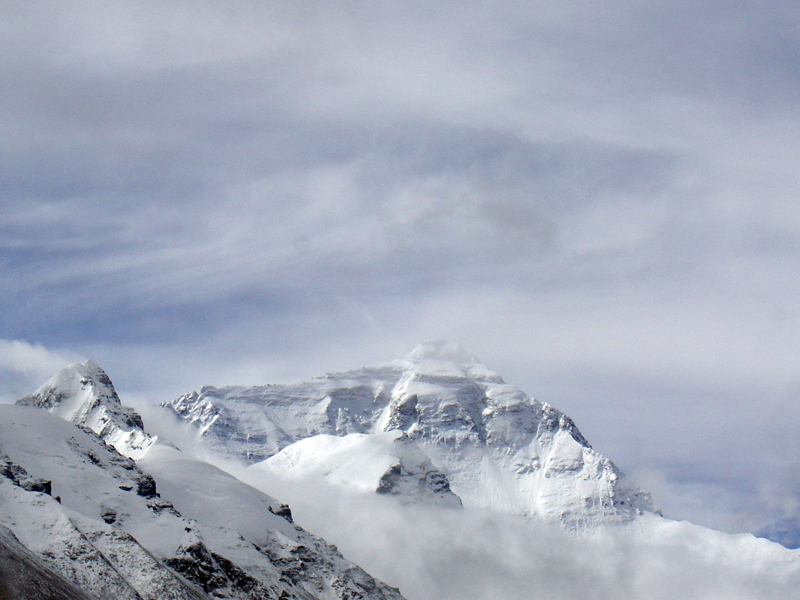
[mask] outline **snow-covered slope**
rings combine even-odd
[[[0,406],[0,598],[163,600],[227,598],[238,600],[401,600],[400,594],[343,557],[336,547],[302,529],[293,519],[309,525],[416,600],[490,600],[535,597],[571,600],[625,598],[782,599],[792,597],[800,585],[800,553],[751,536],[732,536],[660,517],[648,511],[647,497],[630,489],[611,462],[594,452],[567,416],[530,398],[450,344],[431,344],[394,363],[288,386],[204,391],[175,402],[177,412],[192,421],[204,444],[249,459],[253,466],[236,472],[255,487],[146,433],[138,414],[122,406],[107,376],[93,363],[71,366],[19,406]],[[546,521],[518,516],[543,515],[582,530],[569,532]],[[275,489],[292,501],[295,514],[270,495]],[[128,444],[131,439],[148,440],[148,444]],[[265,446],[275,450],[263,460]]]
[[[319,477],[325,478],[333,484],[364,491],[372,491],[396,497],[403,502],[419,502],[456,508],[462,506],[460,498],[452,492],[446,476],[432,465],[429,459],[408,436],[397,430],[372,434],[350,434],[341,437],[325,435],[318,435],[298,441],[270,458],[251,467],[252,474],[269,473],[301,479]]]
[[[94,434],[35,408],[2,405],[0,409],[0,449],[6,477],[0,479],[0,523],[12,530],[20,542],[69,580],[97,598],[123,598],[131,600],[150,597],[197,599],[206,596],[171,571],[156,556],[167,559],[187,523],[171,511],[169,504],[157,496],[153,479],[138,469],[133,461],[121,455]],[[19,485],[18,481],[26,478],[47,482],[47,489],[40,491]],[[8,477],[8,473],[24,473],[24,477]]]
[[[96,433],[107,443],[113,446],[124,455],[136,459],[145,454],[156,438],[145,433],[141,418],[134,410],[123,406],[109,377],[100,367],[91,361],[80,364],[73,364],[59,372],[32,394],[17,401],[17,404],[43,408],[64,419],[87,427]]]
[[[114,598],[138,600],[225,598],[254,600],[263,598],[339,600],[361,598],[401,600],[399,592],[376,580],[345,558],[333,547],[294,524],[288,507],[220,470],[187,455],[143,432],[138,414],[121,406],[108,377],[90,363],[69,367],[23,403],[40,406],[0,406],[0,524],[11,530],[23,545],[68,580],[98,599]],[[140,459],[133,461],[99,436],[110,432],[109,440],[149,439],[147,446],[118,445]],[[97,435],[85,424],[104,424]]]
[[[576,527],[629,520],[639,513],[655,511],[649,495],[630,484],[612,462],[594,451],[569,417],[549,405],[532,399],[455,345],[444,341],[421,345],[402,360],[375,367],[326,376],[297,384],[223,388],[205,387],[164,405],[197,431],[198,439],[213,451],[242,458],[250,463],[267,461],[255,468],[273,472],[326,474],[336,482],[361,486],[367,479],[377,492],[383,477],[393,478],[396,490],[413,495],[420,489],[418,469],[409,474],[402,470],[368,477],[351,469],[343,451],[355,443],[374,453],[379,445],[363,438],[396,431],[419,455],[444,477],[435,480],[448,486],[467,506],[493,508],[519,515],[542,516]],[[383,462],[374,459],[371,464],[397,465],[392,444],[383,444]],[[317,436],[338,436],[348,440],[337,443]]]
[[[45,564],[44,561],[21,544],[10,530],[0,525],[0,597],[4,600],[94,600]]]

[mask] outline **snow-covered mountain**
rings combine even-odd
[[[142,457],[157,439],[145,432],[141,418],[133,409],[123,406],[109,377],[100,367],[91,361],[81,364],[74,364],[55,375],[32,394],[17,401],[19,405],[33,406],[45,409],[64,419],[89,428],[124,455],[134,459]]]
[[[68,581],[60,574],[49,567],[42,559],[20,543],[12,531],[0,525],[0,598],[7,599],[23,598],[27,600],[92,600],[88,595]]]
[[[391,493],[408,501],[420,501],[496,509],[520,515],[546,517],[576,528],[630,520],[638,514],[656,511],[648,494],[632,485],[611,461],[594,451],[570,418],[549,405],[531,398],[451,342],[434,342],[421,345],[403,359],[382,365],[323,377],[295,384],[251,387],[204,387],[163,405],[195,429],[198,440],[212,451],[246,460],[254,472],[281,473],[289,477],[316,474],[340,485]]]
[[[295,519],[331,540],[373,573],[405,590],[412,600],[486,600],[539,597],[567,600],[626,598],[665,600],[677,597],[776,600],[791,597],[800,586],[800,553],[749,535],[734,536],[659,517],[646,494],[631,487],[610,461],[594,452],[569,418],[551,407],[530,398],[450,343],[425,344],[400,361],[292,385],[201,390],[170,403],[169,411],[207,447],[247,460],[251,466],[237,470],[232,462],[219,462],[255,487],[147,432],[139,414],[121,403],[108,376],[93,362],[70,366],[16,406],[0,405],[0,598],[16,600],[209,600],[214,597],[241,600],[401,600],[401,594],[343,557],[337,548],[296,524]],[[269,494],[291,499],[293,510]]]
[[[151,600],[229,598],[235,599],[336,600],[363,598],[401,600],[400,592],[376,580],[341,555],[337,549],[293,523],[290,509],[270,496],[146,433],[139,415],[122,405],[107,375],[96,365],[90,362],[70,366],[16,406],[0,405],[0,526],[13,533],[13,538],[0,528],[0,548],[11,561],[26,560],[25,572],[41,571],[40,575],[20,579],[9,593],[10,598],[28,598],[26,588],[47,583],[52,572],[56,588],[62,579],[81,589],[73,598]]]

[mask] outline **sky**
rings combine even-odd
[[[729,531],[762,532],[800,546],[800,379],[798,375],[800,228],[800,7],[790,2],[473,2],[10,2],[0,5],[0,396],[4,402],[25,395],[70,361],[92,359],[110,374],[124,400],[158,403],[204,385],[286,382],[399,358],[427,339],[453,339],[523,391],[568,413],[595,448],[650,490],[665,515]]]

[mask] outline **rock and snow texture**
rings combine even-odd
[[[32,394],[17,401],[17,404],[43,408],[64,419],[89,428],[124,455],[136,459],[144,455],[157,439],[145,433],[141,418],[134,410],[123,406],[109,377],[100,367],[91,361],[80,364],[74,364],[64,369],[46,382]]]
[[[366,485],[410,498],[454,494],[467,506],[492,508],[520,515],[546,517],[576,527],[629,520],[639,513],[655,511],[649,495],[631,485],[612,462],[594,451],[567,415],[526,395],[452,343],[436,342],[421,345],[404,359],[376,367],[335,374],[295,384],[221,388],[205,387],[164,405],[197,430],[198,439],[213,451],[239,457],[252,464],[265,461],[254,469],[283,470],[289,475],[307,473],[326,474],[332,481],[356,487]],[[383,460],[371,459],[369,474],[351,468],[356,445],[373,454],[383,449]],[[417,453],[415,460],[397,460],[396,445],[369,438],[391,432],[401,437],[407,454]],[[374,471],[380,463],[387,467],[376,479]],[[430,464],[431,477],[419,472]],[[341,437],[339,442],[325,436]]]
[[[228,447],[221,432],[228,430],[237,454],[256,464],[245,472],[255,480],[282,485],[303,523],[310,523],[362,563],[421,600],[487,600],[491,598],[673,598],[780,599],[792,597],[800,585],[800,553],[748,536],[732,536],[650,515],[643,497],[626,490],[614,466],[593,452],[568,417],[529,398],[456,349],[442,344],[424,346],[402,361],[291,386],[255,388],[226,404],[206,391],[175,409],[195,418],[203,440],[223,451]],[[400,594],[342,557],[337,548],[297,526],[288,507],[227,473],[147,434],[137,414],[121,406],[107,375],[90,363],[69,368],[18,406],[0,405],[0,599],[160,600],[228,598],[238,600],[402,600]],[[537,492],[537,512],[576,525],[626,522],[616,527],[588,527],[576,535],[542,521],[517,517],[498,491],[519,496],[531,484],[546,486]],[[587,510],[578,497],[609,498],[608,512]],[[350,493],[355,488],[397,497],[403,502],[386,502],[376,494]],[[556,511],[563,504],[580,511],[581,520]],[[499,507],[505,512],[469,509],[469,505]],[[146,447],[124,442],[132,438],[150,440]],[[286,474],[309,479],[296,486]],[[490,491],[471,489],[488,483]],[[274,449],[265,460],[264,445]]]
[[[4,600],[94,600],[52,569],[40,558],[20,543],[12,531],[0,525],[0,597]]]
[[[0,522],[43,564],[95,599],[158,600],[207,600],[211,597],[250,600],[273,598],[284,600],[403,599],[397,590],[378,581],[340,555],[337,549],[293,524],[289,507],[218,469],[191,457],[143,432],[137,415],[121,407],[111,384],[99,368],[90,364],[71,366],[22,403],[41,407],[0,405]],[[152,441],[145,450],[120,443],[121,448],[139,457],[137,462],[119,452],[111,443],[133,437],[116,435],[121,431]],[[109,427],[128,416],[127,429]],[[90,426],[105,423],[96,434]]]
[[[67,579],[93,597],[126,599],[165,598],[195,600],[206,596],[165,566],[154,555],[160,552],[169,553],[170,539],[183,529],[183,522],[169,511],[169,504],[157,496],[152,478],[143,473],[132,460],[122,456],[92,433],[35,408],[0,405],[0,447],[9,471],[24,470],[27,476],[49,482],[49,493],[24,488],[14,477],[0,478],[0,523],[15,533],[19,541]]]
[[[316,477],[326,478],[330,483],[348,488],[393,496],[406,503],[416,502],[456,508],[462,505],[460,498],[451,491],[447,477],[438,469],[434,467],[426,454],[407,436],[399,430],[371,434],[349,434],[341,437],[326,435],[319,435],[296,442],[270,458],[251,467],[252,473],[271,473],[295,478]]]

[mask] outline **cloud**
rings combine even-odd
[[[199,385],[295,379],[397,357],[427,338],[456,338],[527,392],[566,409],[622,467],[672,470],[677,459],[687,469],[689,447],[729,479],[708,484],[757,496],[759,467],[772,474],[769,428],[748,414],[774,416],[796,378],[792,361],[798,330],[796,264],[800,247],[797,167],[797,8],[783,2],[753,8],[740,3],[624,2],[611,7],[578,1],[532,8],[515,3],[298,4],[186,2],[179,8],[156,0],[132,7],[97,0],[33,9],[21,2],[4,2],[0,22],[4,62],[0,70],[0,298],[3,335],[87,355],[107,367],[121,389],[163,400]],[[736,434],[749,439],[752,455],[740,459],[725,441]],[[747,465],[746,481],[728,477],[738,465]],[[638,439],[651,441],[643,454],[630,450]],[[789,439],[798,433],[778,417]]]
[[[47,379],[75,360],[75,355],[69,352],[53,351],[40,344],[32,344],[24,341],[0,339],[0,402],[12,402],[25,395],[32,392]]]
[[[780,598],[792,584],[771,572],[759,572],[745,542],[684,524],[652,523],[638,531],[635,527],[607,530],[581,535],[569,533],[552,524],[487,511],[435,509],[419,505],[406,506],[378,495],[348,493],[312,480],[290,482],[275,476],[250,482],[291,505],[296,522],[333,543],[349,558],[389,584],[398,586],[408,600],[533,598],[574,599],[638,598],[650,600],[679,596],[705,599],[726,598]],[[751,551],[764,555],[777,551],[766,542]],[[247,480],[247,471],[238,474]]]

